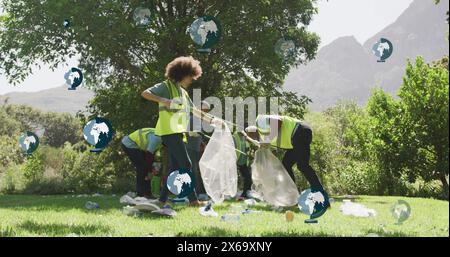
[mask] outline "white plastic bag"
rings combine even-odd
[[[344,202],[340,207],[340,211],[345,215],[359,217],[370,217],[375,216],[378,214],[377,213],[374,209],[370,209],[365,206],[361,204],[354,203],[349,200],[344,200]]]
[[[263,199],[266,202],[274,206],[293,206],[297,204],[299,193],[295,184],[287,172],[280,160],[273,154],[269,148],[260,148],[255,153],[255,158],[252,167],[252,175],[253,185],[252,187],[258,197]]]
[[[234,143],[231,133],[227,125],[225,124],[224,128],[219,127],[215,128],[214,132],[209,141],[199,163],[200,171],[206,193],[209,195],[214,203],[218,204],[222,203],[226,196],[234,196],[237,191],[237,183],[238,179],[237,172],[237,166],[236,164],[237,160]]]

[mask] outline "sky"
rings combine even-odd
[[[309,30],[317,33],[321,38],[321,48],[339,37],[352,35],[362,44],[372,36],[396,20],[401,13],[406,9],[413,0],[327,0],[318,0],[319,13],[314,17],[312,22],[309,27]],[[0,95],[15,91],[18,92],[33,92],[64,85],[64,74],[72,67],[76,67],[78,63],[75,57],[74,59],[68,59],[66,64],[62,65],[53,72],[43,64],[42,69],[34,69],[32,75],[28,77],[25,81],[16,86],[9,85],[5,76],[0,73]]]

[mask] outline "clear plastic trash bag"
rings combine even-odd
[[[252,188],[256,197],[274,206],[292,206],[297,205],[299,194],[296,185],[287,172],[280,160],[273,154],[269,148],[264,147],[259,149],[255,153],[255,157],[252,166],[252,177],[253,183]]]
[[[222,203],[227,196],[235,196],[237,189],[237,183],[238,179],[237,172],[237,164],[236,166],[237,158],[234,143],[231,133],[227,125],[225,124],[224,128],[216,127],[199,162],[200,171],[206,193],[209,195],[214,203],[218,204]]]

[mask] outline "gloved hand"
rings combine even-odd
[[[189,131],[188,133],[189,137],[198,137],[201,135],[197,132],[193,131]]]
[[[219,127],[223,127],[225,123],[224,122],[222,119],[217,118],[213,118],[211,121],[211,125],[217,128]]]
[[[179,98],[175,98],[171,100],[169,109],[174,110],[179,110],[183,108],[183,101]]]

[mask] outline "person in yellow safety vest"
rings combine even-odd
[[[269,144],[270,146],[286,150],[285,154],[282,161],[283,165],[294,182],[295,182],[295,178],[292,167],[296,163],[298,168],[303,174],[311,186],[311,191],[314,192],[321,191],[325,198],[324,205],[326,209],[330,206],[327,193],[325,191],[316,173],[309,163],[310,159],[310,146],[312,142],[312,130],[309,125],[297,119],[288,116],[270,115],[258,115],[256,122],[256,126],[247,127],[243,133],[250,142]]]
[[[222,126],[224,121],[206,114],[194,107],[192,102],[186,90],[189,88],[193,81],[199,78],[202,74],[201,63],[190,56],[188,57],[180,57],[176,58],[167,65],[165,75],[167,79],[163,82],[155,85],[142,92],[142,97],[150,101],[159,103],[159,115],[155,131],[156,136],[161,136],[163,143],[167,148],[169,153],[170,167],[169,172],[177,170],[191,170],[191,162],[187,152],[186,146],[183,140],[183,135],[188,132],[189,117],[191,112],[198,117],[205,121],[216,126]],[[191,205],[196,206],[200,205],[195,190],[188,196]],[[164,186],[159,200],[163,205],[167,200],[167,186]]]
[[[249,156],[250,152],[250,144],[242,133],[236,132],[233,135],[234,145],[238,151],[236,151],[237,159],[237,166],[240,173],[243,179],[243,191],[238,200],[244,200],[250,197],[249,194],[252,184],[252,176],[250,166],[250,160]]]
[[[161,147],[162,143],[161,137],[155,135],[155,128],[143,128],[123,137],[121,142],[122,148],[133,164],[136,170],[136,191],[138,196],[150,199],[154,199],[154,198],[151,192],[151,182],[149,179],[148,175],[151,171],[156,151]]]

